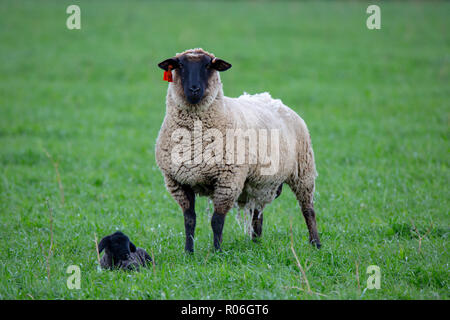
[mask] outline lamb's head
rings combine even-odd
[[[207,52],[202,49],[190,49],[178,54],[174,57],[165,60],[157,65],[165,71],[173,70],[173,94],[172,96],[179,105],[202,106],[207,106],[212,103],[216,97],[221,87],[220,78],[217,71],[224,71],[231,68],[231,64],[221,59],[217,58],[212,54]]]
[[[100,241],[98,248],[101,253],[104,249],[106,254],[111,258],[113,267],[118,267],[126,269],[129,269],[136,263],[130,258],[131,252],[136,252],[136,247],[129,239],[126,235],[119,231],[115,232],[115,233],[105,237]]]

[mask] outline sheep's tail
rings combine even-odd
[[[301,145],[300,143],[297,158],[297,169],[288,180],[287,182],[298,199],[304,206],[308,206],[312,204],[313,199],[313,195],[315,187],[315,181],[317,174],[315,163],[314,154],[310,138],[308,132],[308,136]]]

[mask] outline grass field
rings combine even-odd
[[[66,7],[75,1],[1,1],[0,12],[0,299],[449,299],[449,120],[450,4],[442,2],[380,2],[382,30],[367,30],[367,2],[193,2],[137,2],[76,1],[81,9],[81,30],[66,29]],[[232,210],[225,221],[223,253],[214,253],[206,198],[197,202],[196,252],[192,256],[184,254],[184,226],[181,210],[167,192],[154,158],[154,144],[165,113],[166,84],[157,63],[183,50],[199,46],[232,63],[234,67],[221,75],[226,96],[268,91],[300,114],[311,131],[318,172],[315,207],[323,248],[317,251],[308,244],[307,228],[290,188],[265,209],[263,239],[257,245],[242,230]],[[135,244],[155,254],[156,266],[136,273],[98,271],[94,232],[99,238],[118,229],[127,233]],[[290,220],[293,226],[294,244],[312,290],[322,295],[309,294],[290,248]],[[381,272],[381,289],[366,290],[368,265],[379,265]],[[81,267],[81,290],[71,290],[66,287],[68,265]],[[56,171],[52,162],[57,163],[64,194],[63,205]],[[52,255],[47,257],[53,233]]]

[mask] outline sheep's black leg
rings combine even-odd
[[[188,252],[194,252],[194,236],[196,223],[195,202],[195,195],[191,188],[187,187],[182,188],[184,189],[186,195],[189,202],[188,208],[184,210],[185,236],[186,234],[185,251]]]
[[[185,211],[184,212],[185,234],[186,235],[185,250],[185,251],[189,252],[193,252],[194,250],[194,237],[196,222],[196,214],[194,210],[189,209]]]
[[[314,183],[309,179],[309,183],[296,179],[294,179],[287,182],[295,194],[298,200],[301,207],[301,210],[308,228],[309,234],[309,242],[314,245],[318,248],[322,247],[321,246],[317,229],[313,198],[314,190]]]
[[[211,220],[211,225],[213,230],[214,244],[214,248],[217,250],[221,250],[222,236],[225,218],[226,214],[220,214],[216,212],[214,212],[214,213]]]
[[[255,209],[253,212],[252,221],[252,240],[255,241],[262,235],[263,219],[263,213]]]
[[[302,212],[306,222],[308,228],[309,234],[309,239],[310,243],[314,245],[318,248],[320,248],[321,244],[319,238],[316,224],[315,213],[313,207],[302,207]]]
[[[275,198],[277,198],[281,195],[283,186],[283,184],[282,184],[278,187]]]
[[[211,220],[211,224],[213,232],[214,242],[214,249],[221,251],[222,235],[226,215],[233,206],[242,190],[245,180],[245,175],[229,170],[221,177],[222,181],[217,182],[212,199],[214,206],[214,213]],[[236,175],[242,178],[236,182]]]

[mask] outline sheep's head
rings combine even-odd
[[[171,68],[174,72],[174,85],[178,87],[177,93],[191,105],[197,105],[208,99],[213,100],[217,94],[216,88],[210,88],[212,82],[218,82],[217,71],[224,71],[231,68],[231,64],[221,59],[216,58],[215,56],[201,49],[191,49],[179,54],[172,58],[167,59],[158,64],[160,68],[167,71]]]
[[[131,252],[136,252],[136,247],[129,239],[126,235],[119,231],[115,232],[115,233],[105,237],[100,241],[98,248],[101,253],[104,249],[106,254],[108,254],[112,260],[113,266],[122,268],[126,269],[130,269],[134,264],[133,260],[130,257]]]

